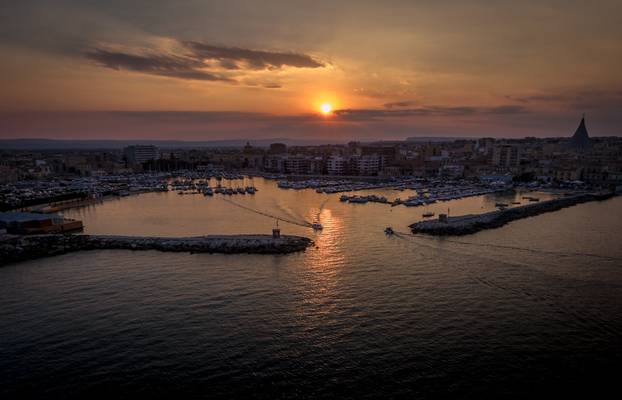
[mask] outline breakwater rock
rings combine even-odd
[[[170,252],[215,253],[237,254],[242,253],[265,254],[284,254],[305,250],[312,242],[309,238],[297,236],[282,236],[276,240],[269,235],[233,235],[190,237],[175,238],[95,235],[73,235],[52,234],[48,235],[6,235],[0,236],[0,265],[31,259],[56,255],[75,251],[111,249],[142,250],[154,250]]]
[[[471,234],[486,229],[490,229],[500,227],[514,220],[535,216],[540,214],[557,210],[574,205],[591,201],[604,200],[614,196],[616,194],[608,192],[606,193],[589,193],[574,195],[502,210],[481,214],[449,217],[446,222],[438,220],[430,220],[418,222],[410,225],[413,233],[423,233],[438,236],[461,235]]]

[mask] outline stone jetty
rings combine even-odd
[[[589,193],[574,195],[497,211],[482,214],[448,217],[446,221],[436,220],[430,220],[418,222],[410,225],[413,233],[423,233],[438,236],[465,235],[474,233],[482,230],[500,227],[512,221],[538,215],[544,213],[558,210],[567,207],[586,202],[604,200],[614,196],[616,193],[608,192],[606,193]]]
[[[305,237],[285,235],[275,239],[270,235],[211,235],[207,236],[174,238],[162,237],[112,236],[107,235],[61,234],[49,234],[47,235],[0,235],[0,265],[26,260],[62,254],[70,252],[86,250],[121,249],[130,250],[155,250],[169,252],[213,253],[237,254],[241,253],[264,254],[285,254],[304,250],[312,244],[311,240]]]

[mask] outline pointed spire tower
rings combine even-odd
[[[585,124],[585,114],[583,114],[581,121],[577,129],[571,139],[570,145],[573,149],[578,150],[586,150],[591,147],[591,143]]]

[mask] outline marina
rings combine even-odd
[[[393,207],[403,205],[405,209],[413,207],[425,207],[416,217],[405,210],[404,217],[412,221],[425,220],[430,224],[434,223],[433,217],[437,215],[441,218],[452,209],[450,222],[463,215],[460,204],[468,199],[481,199],[489,197],[494,200],[474,211],[476,215],[522,207],[526,204],[537,204],[542,198],[544,202],[555,198],[581,194],[583,191],[547,191],[546,187],[523,187],[497,183],[438,180],[427,181],[410,179],[363,183],[345,180],[306,180],[299,186],[284,188],[283,180],[276,176],[271,179],[240,174],[179,171],[171,174],[145,174],[132,179],[130,185],[119,177],[106,177],[106,197],[103,190],[85,192],[85,199],[66,200],[28,208],[38,213],[63,212],[82,224],[79,210],[87,210],[92,207],[99,208],[103,202],[151,194],[182,195],[179,197],[197,197],[198,205],[204,199],[220,199],[241,210],[247,215],[252,214],[265,218],[265,231],[252,233],[264,234],[275,221],[280,221],[294,227],[309,228],[314,232],[321,232],[324,227],[322,220],[322,207],[328,201],[355,205],[374,204],[391,206],[389,211],[393,212]],[[264,193],[269,202],[284,200],[302,191],[312,193],[316,200],[317,215],[310,209],[311,214],[296,216],[270,211],[265,201],[253,200],[256,193]],[[76,181],[69,186],[72,190],[78,187],[86,188],[97,187],[97,178]],[[207,229],[213,234],[228,233],[229,229],[219,231],[212,228]],[[87,232],[91,232],[91,223],[87,221],[85,225]],[[205,204],[201,207],[213,208],[213,205]],[[336,195],[344,190],[349,193]],[[237,200],[226,200],[236,196]]]

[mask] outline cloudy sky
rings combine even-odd
[[[565,1],[462,1],[372,0],[341,1],[253,0],[245,1],[75,0],[0,2],[0,138],[34,137],[84,139],[168,139],[197,140],[286,137],[302,139],[348,140],[395,139],[411,136],[570,136],[584,112],[592,135],[622,135],[622,0]],[[333,107],[329,116],[320,114],[320,105],[327,103]]]

